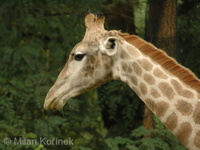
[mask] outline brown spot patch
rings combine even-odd
[[[187,98],[190,99],[188,98],[193,98],[194,96],[194,94],[190,91],[185,89],[184,91],[183,89],[182,96]]]
[[[192,127],[190,123],[186,122],[185,122],[183,123],[182,123],[179,130],[175,133],[176,137],[180,140],[182,144],[187,145],[188,145],[188,141],[191,135],[192,131]]]
[[[120,64],[122,65],[122,69],[125,71],[126,71],[128,67],[127,63],[123,62]]]
[[[151,99],[146,99],[145,102],[150,109],[154,112],[155,111],[156,103]]]
[[[177,110],[183,114],[184,115],[190,115],[192,113],[193,109],[191,104],[185,101],[181,100],[180,99],[176,105]]]
[[[167,119],[167,121],[165,123],[166,127],[172,131],[177,127],[178,118],[176,114],[174,113],[172,113]]]
[[[162,117],[168,109],[169,108],[169,104],[163,101],[164,102],[158,102],[156,106],[156,108],[157,108],[155,112],[157,113],[155,114],[159,117]]]
[[[169,77],[163,73],[159,68],[157,68],[155,69],[154,70],[153,74],[157,77],[163,79],[167,79]]]
[[[94,64],[95,68],[100,66],[101,64],[99,60],[96,60]]]
[[[130,59],[131,58],[127,53],[126,51],[122,49],[120,56],[122,59]]]
[[[147,94],[147,86],[143,83],[141,83],[140,86],[141,92],[143,95]]]
[[[194,94],[190,91],[186,89],[183,89],[182,85],[177,81],[173,79],[172,78],[171,82],[174,87],[176,91],[179,95],[184,97],[187,98],[193,98],[194,96]]]
[[[141,59],[143,60],[138,60],[139,63],[142,67],[143,68],[147,71],[148,71],[152,70],[153,66],[147,59]]]
[[[137,81],[138,81],[136,77],[132,75],[131,76],[131,82],[132,84],[137,85]]]
[[[155,89],[151,89],[151,95],[155,98],[157,98],[161,96],[159,92],[156,90]]]
[[[103,65],[106,70],[107,70],[111,67],[106,63]]]
[[[127,71],[129,72],[127,73],[132,73],[132,71],[133,71],[131,67],[129,66]]]
[[[183,88],[182,87],[181,84],[177,81],[173,79],[172,78],[171,82],[178,94],[179,93],[182,92],[179,90]]]
[[[93,64],[91,64],[86,67],[87,72],[85,72],[85,76],[89,76],[93,75],[94,72],[94,68]]]
[[[145,74],[144,76],[144,80],[149,84],[151,85],[155,83],[155,80],[153,76],[148,74]]]
[[[163,101],[161,102],[156,103],[152,100],[150,99],[146,99],[145,102],[150,109],[160,118],[160,117],[164,116],[165,113],[168,109],[169,108],[169,104]]]
[[[172,88],[169,84],[165,82],[162,82],[158,84],[159,89],[160,89],[164,96],[166,96],[170,101],[174,96],[175,94]]]
[[[106,55],[99,55],[102,57],[99,59],[106,62],[107,60],[107,59]],[[99,53],[98,52],[98,54],[99,54]]]
[[[142,74],[142,70],[139,65],[135,62],[133,64],[133,68],[136,74],[139,76]]]
[[[200,129],[196,134],[194,141],[194,145],[199,148],[200,148]]]
[[[95,62],[95,57],[91,55],[89,58],[89,62],[90,64],[94,64]]]
[[[195,110],[193,114],[193,118],[196,124],[200,124],[200,102],[198,102],[195,108]]]
[[[130,54],[135,56],[138,57],[140,56],[140,54],[137,50],[137,49],[130,45],[127,45],[127,49],[129,50]]]
[[[139,96],[140,98],[141,94],[134,86],[131,86],[131,88],[137,95],[138,96]]]

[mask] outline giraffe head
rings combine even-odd
[[[104,29],[104,24],[105,18],[102,16],[97,16],[90,13],[85,18],[86,31],[83,40],[75,46],[71,52],[68,60],[62,71],[60,73],[56,81],[49,91],[45,99],[44,108],[47,109],[61,109],[65,104],[68,99],[76,96],[84,92],[97,87],[111,80],[112,80],[112,74],[113,58],[116,54],[118,50],[118,36],[117,31],[108,31]]]

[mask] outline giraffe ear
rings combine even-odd
[[[102,53],[109,55],[107,56],[112,56],[116,54],[117,50],[117,39],[114,37],[110,37],[108,38],[103,42],[99,45],[102,45],[100,47],[100,51],[101,49]]]

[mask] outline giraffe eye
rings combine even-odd
[[[81,61],[84,57],[86,54],[79,53],[75,53],[77,54],[74,54],[74,59],[77,61]]]

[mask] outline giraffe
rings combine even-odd
[[[86,31],[82,41],[75,46],[71,52],[68,60],[63,69],[60,73],[56,81],[47,94],[44,104],[44,109],[61,109],[65,104],[67,100],[91,89],[98,87],[111,80],[120,80],[129,85],[129,86],[163,123],[188,149],[193,150],[200,149],[200,80],[188,69],[177,63],[176,60],[170,57],[163,51],[155,47],[151,44],[136,36],[114,30],[109,31],[104,29],[105,17],[96,15],[89,13],[85,18]]]

